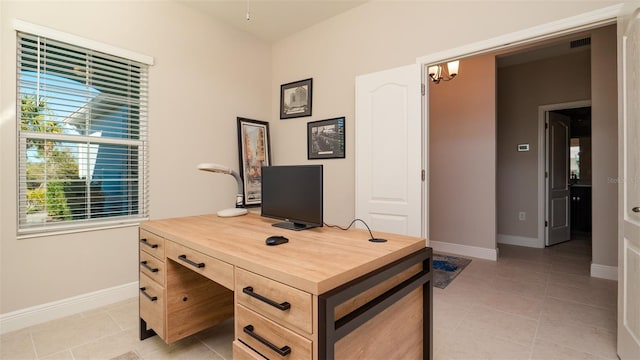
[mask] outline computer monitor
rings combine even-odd
[[[301,230],[323,226],[323,165],[290,165],[288,166],[274,166],[262,167],[261,202],[261,216],[282,220],[285,222],[276,223],[272,226],[293,230]]]

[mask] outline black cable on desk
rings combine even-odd
[[[367,229],[369,231],[370,237],[369,241],[371,242],[375,242],[382,243],[380,242],[385,242],[388,240],[381,238],[374,238],[372,232],[366,222],[361,219],[357,218],[356,218],[345,228],[341,227],[337,225],[330,225],[326,223],[323,224],[326,226],[336,228],[345,231],[351,228],[356,221],[360,221]]]

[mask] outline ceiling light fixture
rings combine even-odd
[[[459,61],[453,61],[448,63],[447,64],[447,71],[444,70],[442,65],[437,65],[429,66],[428,71],[429,78],[436,84],[440,83],[440,81],[449,81],[453,79],[458,75],[459,69]]]

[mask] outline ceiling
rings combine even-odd
[[[250,33],[261,39],[271,42],[275,42],[299,31],[363,4],[369,0],[283,0],[279,1],[273,0],[176,0],[200,12],[232,26]],[[250,16],[247,21],[247,12]]]
[[[581,32],[578,33],[543,41],[514,48],[496,56],[497,66],[499,68],[520,64],[541,60],[554,57],[572,54],[577,52],[590,50],[590,32]],[[574,42],[579,42],[576,44],[571,44]]]
[[[371,0],[174,0],[212,18],[249,33],[268,42],[276,42],[304,29],[347,11],[363,4]],[[589,50],[590,46],[582,46],[578,48],[571,48],[569,42],[588,36],[588,32],[582,32],[513,48],[497,55],[497,64],[499,68],[567,54],[572,52]]]

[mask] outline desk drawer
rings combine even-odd
[[[236,338],[240,340],[261,354],[270,359],[303,359],[307,360],[312,359],[313,346],[311,341],[289,330],[250,310],[241,305],[236,306],[235,320]]]
[[[164,286],[165,282],[165,263],[156,258],[144,251],[140,251],[140,272],[148,276],[159,284],[159,285]]]
[[[233,282],[234,267],[230,264],[224,262],[168,240],[167,245],[167,257],[184,266],[218,283],[233,291]]]
[[[164,318],[165,299],[164,288],[143,273],[140,273],[139,316],[146,321],[147,325],[152,329],[163,339],[165,339],[164,322],[165,316]]]
[[[235,294],[237,302],[287,327],[297,329],[308,334],[312,334],[312,295],[300,290],[239,268],[236,269],[236,289]]]
[[[233,360],[265,360],[266,358],[261,355],[241,342],[237,340],[233,342]]]
[[[140,229],[139,238],[139,248],[144,251],[163,261],[165,257],[165,240],[161,237],[149,232],[145,230]]]

